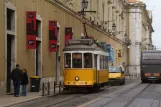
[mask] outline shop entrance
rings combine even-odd
[[[36,41],[36,76],[40,76],[41,66],[41,41]]]
[[[8,33],[7,38],[7,85],[6,83],[7,87],[6,85],[6,91],[7,93],[11,93],[11,77],[10,79],[11,72],[13,68],[14,64],[15,64],[13,58],[14,60],[14,46],[15,40],[14,35],[9,35]]]

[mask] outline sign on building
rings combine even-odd
[[[57,39],[58,33],[57,25],[57,21],[51,20],[49,22],[49,52],[55,52],[58,50],[57,41],[58,43]]]
[[[27,11],[26,14],[26,34],[27,32],[26,36],[27,34],[26,39],[26,43],[27,49],[36,49],[36,12],[34,11]]]
[[[66,27],[65,30],[65,46],[69,45],[68,44],[68,42],[71,38],[72,39],[73,34],[72,29],[72,27]]]
[[[114,62],[114,49],[112,47],[111,52],[111,61]]]
[[[110,63],[112,61],[111,54],[111,45],[109,44],[107,44],[106,47],[107,52],[109,53],[109,57],[108,58],[110,59],[108,59]]]
[[[122,60],[122,53],[120,48],[118,51],[118,59],[120,63]]]
[[[106,49],[106,42],[100,42],[100,46],[104,49]]]

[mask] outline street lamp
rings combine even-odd
[[[82,0],[82,5],[83,9],[87,9],[88,5],[88,1],[86,0]]]
[[[114,22],[112,26],[113,31],[116,31],[116,26]]]
[[[127,34],[125,33],[124,37],[125,35],[125,42],[127,46],[127,48],[130,48],[131,42],[131,40],[127,40]]]
[[[85,26],[86,22],[83,21],[85,13],[88,12],[92,13],[90,12],[96,13],[96,11],[85,11],[86,8],[87,10],[88,4],[88,0],[82,0],[82,10],[78,13],[81,13],[82,17],[81,18],[84,30],[83,33],[85,33],[85,36],[88,37],[87,34],[86,27]]]

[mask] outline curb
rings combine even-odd
[[[17,102],[11,104],[1,105],[0,107],[7,107],[16,105],[21,104],[25,102],[29,102],[33,100],[39,99],[43,99],[44,98],[56,96],[62,94],[60,93],[55,93],[57,94],[43,96],[39,96],[31,98],[30,99]]]

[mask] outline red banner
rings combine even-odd
[[[36,12],[34,12],[30,11],[31,12],[27,11],[29,12],[26,12],[26,34],[27,32],[26,41],[27,49],[36,49]]]
[[[57,21],[49,21],[49,52],[56,52],[58,50],[57,41],[58,32],[57,25]]]
[[[65,30],[65,46],[69,45],[68,44],[68,42],[67,44],[68,40],[72,39],[72,33],[73,35],[72,30],[72,28],[70,27],[66,27]]]

